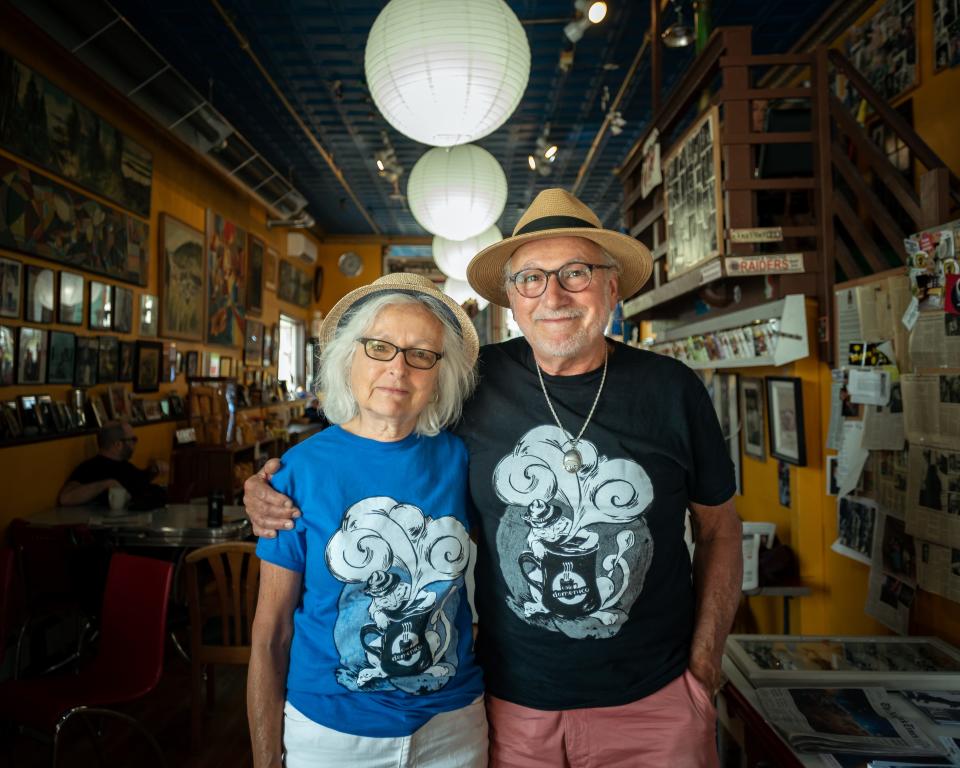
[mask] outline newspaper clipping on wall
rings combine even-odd
[[[838,500],[838,537],[831,547],[833,551],[868,565],[872,563],[873,541],[876,527],[877,505],[874,500],[863,497],[842,496]]]
[[[906,511],[906,528],[909,533],[921,539],[960,549],[960,453],[951,450],[911,444]]]
[[[944,750],[908,718],[898,713],[890,696],[883,688],[764,688],[757,691],[761,706],[768,718],[795,750],[802,752],[843,752],[855,754],[877,754],[921,756],[941,756]]]
[[[919,547],[920,552],[918,563],[918,587],[956,602],[960,602],[960,548],[944,546],[926,541],[921,541]]]
[[[949,367],[960,364],[960,315],[936,312],[920,314],[910,336],[909,347],[911,360],[914,367],[920,369]]]
[[[906,441],[903,408],[902,386],[899,381],[890,385],[890,392],[887,404],[878,406],[874,405],[863,406],[863,435],[861,444],[864,449],[873,450],[892,450],[899,451],[903,449]]]
[[[952,374],[926,375],[908,374],[901,377],[901,385],[906,436],[911,444],[931,443],[951,447],[960,447],[960,375]]]
[[[877,516],[877,531],[874,537],[874,548],[868,586],[866,613],[901,635],[908,634],[910,610],[914,600],[917,582],[917,558],[914,538],[906,532],[903,520],[879,510]]]

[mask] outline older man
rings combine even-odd
[[[510,308],[525,337],[483,348],[480,363],[481,383],[458,429],[470,451],[470,490],[479,520],[476,604],[480,618],[477,652],[485,671],[493,766],[516,768],[539,766],[716,766],[714,694],[719,685],[723,645],[739,599],[741,579],[741,528],[732,500],[735,486],[731,463],[710,399],[696,376],[679,362],[605,339],[604,330],[619,295],[634,295],[648,278],[652,267],[649,251],[633,238],[603,228],[591,210],[567,192],[554,188],[540,193],[519,221],[512,236],[478,253],[467,270],[472,287],[488,300]],[[291,511],[259,475],[246,483],[246,502],[256,530],[264,536],[288,524]],[[692,569],[683,540],[685,510],[690,509],[697,543]]]
[[[150,482],[159,472],[161,468],[155,461],[146,469],[140,469],[130,462],[138,439],[129,423],[124,421],[111,421],[104,424],[97,434],[98,453],[75,468],[59,493],[57,502],[62,506],[73,506],[87,504],[107,504],[109,488],[117,486],[123,486],[132,498],[131,507],[147,508],[164,505],[166,496],[166,490]]]

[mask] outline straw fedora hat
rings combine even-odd
[[[480,251],[470,262],[467,269],[468,281],[477,293],[492,302],[504,307],[509,306],[503,274],[505,264],[519,247],[531,241],[553,237],[573,236],[586,238],[597,244],[613,257],[619,266],[619,287],[622,298],[630,298],[645,284],[652,272],[652,257],[646,246],[628,235],[602,228],[601,222],[591,209],[567,191],[559,188],[550,188],[539,193],[518,222],[511,236]]]
[[[353,311],[371,298],[384,293],[396,293],[426,297],[431,300],[432,305],[451,322],[463,340],[465,352],[471,365],[475,363],[478,356],[479,346],[479,339],[474,326],[469,317],[460,305],[441,292],[431,280],[421,275],[406,273],[393,273],[379,278],[368,285],[355,289],[340,299],[323,320],[320,331],[321,346],[326,346],[334,337],[338,329],[345,325]]]

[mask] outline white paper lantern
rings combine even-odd
[[[480,234],[462,241],[456,241],[437,236],[433,238],[432,249],[433,259],[439,269],[448,277],[465,282],[467,278],[467,267],[471,259],[483,249],[503,239],[500,231],[495,225]]]
[[[416,163],[410,173],[407,190],[408,205],[415,218],[428,232],[452,240],[464,240],[479,234],[493,225],[503,213],[507,194],[507,183],[505,175],[497,160],[487,151],[474,145],[462,145],[449,148],[435,148],[427,151]]]
[[[488,306],[489,301],[475,293],[468,282],[448,278],[443,285],[443,292],[457,303],[462,304],[471,299],[476,301],[480,312]]]
[[[531,55],[526,33],[513,12],[503,0],[392,0],[381,11],[370,30],[365,51],[365,76],[373,101],[390,124],[405,136],[432,146],[451,146],[472,142],[493,132],[507,120],[518,104],[528,83]]]

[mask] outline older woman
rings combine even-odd
[[[423,277],[403,274],[386,276],[345,296],[326,317],[322,329],[322,384],[325,414],[333,426],[291,449],[271,482],[303,512],[294,528],[257,544],[262,566],[260,596],[254,623],[248,687],[248,710],[256,768],[279,766],[486,766],[487,740],[481,674],[473,658],[471,617],[464,581],[470,553],[466,504],[467,453],[460,439],[442,430],[459,417],[462,401],[474,387],[478,340],[467,314]]]

